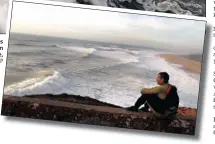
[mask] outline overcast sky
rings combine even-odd
[[[143,15],[131,14],[84,9],[78,8],[72,8],[38,4],[34,4],[18,2],[14,2],[12,19],[11,32],[15,32],[33,34],[42,35],[63,37],[79,39],[127,44],[160,48],[173,49],[183,49],[189,51],[198,51],[202,52],[205,29],[205,21],[198,21],[181,19],[160,17]]]
[[[7,19],[8,7],[9,0],[0,0],[0,34],[7,32],[6,31],[6,23]]]

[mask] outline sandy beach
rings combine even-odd
[[[200,73],[201,71],[201,64],[202,58],[201,60],[201,55],[197,56],[199,55],[182,55],[166,54],[162,54],[159,56],[170,62],[176,64],[182,65],[184,68],[184,69],[194,73]]]

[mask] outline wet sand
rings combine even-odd
[[[167,61],[172,63],[182,65],[184,69],[194,73],[200,73],[201,71],[201,62],[202,60],[201,55],[182,55],[166,54],[160,54],[162,55],[158,55],[163,58]]]

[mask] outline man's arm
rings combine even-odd
[[[155,86],[157,87],[149,88],[145,88],[141,89],[141,94],[158,94],[160,91],[160,86]]]

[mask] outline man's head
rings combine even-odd
[[[156,80],[158,85],[162,85],[168,83],[169,81],[169,74],[166,72],[161,72],[157,75],[157,79]]]

